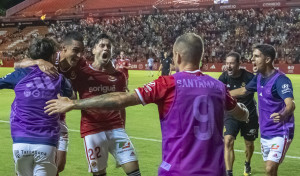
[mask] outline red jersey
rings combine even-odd
[[[80,60],[74,70],[71,70],[71,75],[74,77],[71,77],[72,84],[76,91],[78,91],[80,99],[84,99],[108,93],[115,92],[125,92],[126,88],[126,79],[123,73],[117,71],[111,74],[104,72],[96,70],[89,64],[83,60]],[[87,110],[81,110],[81,127],[80,129],[81,133],[81,137],[88,135],[97,133],[118,128],[125,128],[125,115],[124,110],[116,111],[112,110],[94,109],[89,109]]]
[[[124,73],[127,79],[129,78],[128,69],[124,68],[124,66],[127,67],[131,66],[130,61],[129,59],[119,59],[117,62],[117,67],[116,65],[117,70]]]
[[[149,104],[150,103],[154,103],[158,105],[159,114],[160,118],[165,117],[165,116],[169,111],[174,101],[176,91],[175,90],[175,81],[174,77],[172,75],[168,76],[161,76],[156,80],[147,84],[140,88],[134,89],[143,105]],[[237,103],[235,99],[232,98],[227,88],[226,99],[226,110],[231,110],[235,107]],[[190,72],[188,73],[193,74],[200,76],[204,74],[199,70],[195,70],[197,71]]]

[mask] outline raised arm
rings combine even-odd
[[[52,64],[51,63],[41,59],[34,60],[27,58],[22,60],[18,62],[15,62],[14,64],[14,68],[25,68],[37,65],[40,69],[42,71],[48,75],[56,77],[59,74],[57,68]]]
[[[60,97],[58,94],[58,99],[48,101],[46,104],[47,104],[45,113],[49,113],[49,115],[57,113],[62,113],[70,111],[74,109],[79,109],[98,108],[112,110],[118,110],[126,108],[126,107],[141,104],[141,103],[136,93],[119,92],[115,92],[113,93],[105,94],[86,99],[76,100],[69,100],[71,99],[64,97]]]

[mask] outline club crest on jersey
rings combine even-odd
[[[242,87],[245,87],[246,85],[246,83],[244,82],[242,82]]]
[[[70,80],[71,78],[72,80],[76,79],[77,75],[75,72],[76,71],[72,71],[70,76]]]
[[[114,76],[108,76],[108,80],[112,82],[118,81],[116,80],[118,79]]]

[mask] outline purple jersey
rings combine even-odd
[[[199,76],[183,72],[180,72],[173,75],[176,83],[175,92],[176,90],[174,101],[168,113],[161,119],[162,141],[162,157],[163,161],[159,169],[159,176],[183,175],[194,176],[224,176],[225,174],[224,156],[223,129],[223,122],[225,107],[226,88],[223,83],[207,75]]]
[[[12,138],[14,143],[20,143],[43,144],[56,146],[59,137],[59,133],[60,129],[58,119],[60,115],[54,115],[50,116],[44,113],[44,107],[46,102],[57,97],[57,94],[60,93],[61,87],[62,75],[57,78],[53,79],[43,73],[36,65],[35,67],[31,67],[32,71],[20,81],[18,83],[14,88],[16,96],[11,108],[11,118],[10,116],[11,132]]]
[[[282,72],[278,71],[277,73],[273,75],[264,86],[261,85],[261,81],[262,77],[261,74],[258,75],[257,80],[257,90],[259,106],[259,120],[261,135],[262,137],[267,139],[279,136],[286,136],[290,138],[293,138],[294,130],[294,115],[292,115],[287,118],[283,121],[279,123],[275,123],[272,118],[270,118],[271,114],[275,113],[279,113],[283,111],[285,107],[285,103],[283,99],[275,97],[272,94],[272,88],[275,83],[277,78],[281,75],[285,75]]]

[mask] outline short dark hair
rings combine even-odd
[[[260,44],[262,45],[257,45],[253,47],[253,50],[256,49],[260,51],[264,56],[269,57],[270,57],[272,61],[274,60],[276,56],[276,52],[275,48],[271,45],[267,44]]]
[[[175,43],[174,46],[178,47],[182,46],[186,49],[188,49],[188,52],[185,53],[187,57],[186,59],[187,59],[190,61],[197,62],[202,60],[202,58],[204,50],[204,44],[202,38],[198,35],[194,33],[187,33],[182,35],[177,38]]]
[[[114,44],[114,40],[108,35],[104,33],[100,34],[99,35],[95,37],[95,39],[91,41],[91,46],[92,48],[96,46],[95,45],[99,43],[100,40],[104,39],[108,39],[111,43],[113,46]],[[120,52],[121,54],[121,51]]]
[[[231,52],[227,54],[226,57],[226,58],[229,57],[234,57],[235,58],[237,63],[239,63],[241,58],[241,55],[239,53],[235,52]]]
[[[66,34],[63,38],[63,43],[67,43],[67,44],[72,42],[73,40],[83,43],[83,35],[82,37],[81,33],[74,31],[73,31],[66,33]]]
[[[46,61],[50,61],[53,54],[56,52],[57,48],[57,47],[54,41],[48,38],[35,38],[31,43],[28,49],[28,53],[29,57],[35,60],[38,59],[42,59]]]

